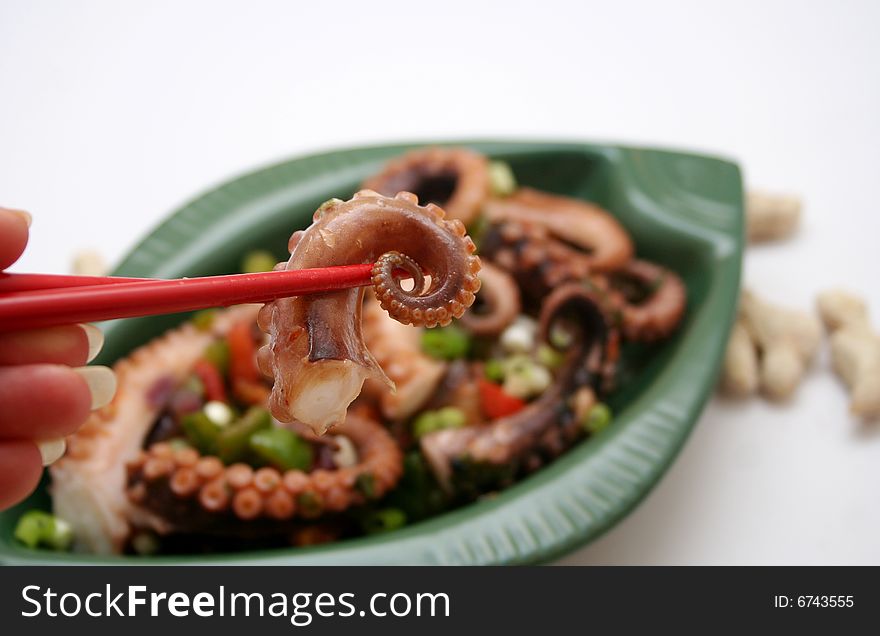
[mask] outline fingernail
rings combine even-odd
[[[26,223],[29,228],[32,223],[32,216],[29,212],[22,210],[12,209],[7,210],[23,219]]]
[[[104,336],[102,331],[97,327],[90,324],[82,323],[80,326],[86,334],[88,341],[88,355],[87,362],[93,361],[103,347],[104,341]]]
[[[52,464],[64,455],[66,448],[66,439],[62,438],[43,440],[36,443],[42,458],[42,466],[48,466]]]
[[[113,371],[109,368],[105,366],[85,366],[72,369],[79,374],[87,382],[92,398],[92,410],[100,408],[108,404],[112,399],[115,393],[117,384],[116,377]]]

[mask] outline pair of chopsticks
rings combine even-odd
[[[268,302],[283,297],[306,295],[370,285],[372,263],[309,269],[164,280],[141,278],[103,277],[16,273],[0,273],[0,331],[13,331],[76,323],[180,312],[239,304]]]

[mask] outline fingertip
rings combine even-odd
[[[24,500],[35,490],[39,483],[42,473],[42,458],[36,443],[30,440],[9,440],[0,442],[0,510],[8,508]]]
[[[0,333],[0,366],[16,366],[42,363],[75,366],[80,366],[86,363],[88,359],[97,353],[103,341],[103,336],[96,327],[89,325],[66,325],[55,327],[23,331]]]
[[[30,214],[23,211],[0,208],[0,270],[5,269],[11,265],[20,257],[24,250],[28,240],[30,221]]]
[[[69,367],[61,365],[40,364],[18,367],[0,367],[0,438],[13,439],[46,439],[66,436],[75,432],[87,419],[95,400],[89,378]]]

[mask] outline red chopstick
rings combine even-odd
[[[147,282],[157,280],[148,278],[138,278],[47,274],[17,273],[10,273],[0,272],[0,294],[16,292],[98,285],[115,284],[133,282]]]
[[[20,330],[67,324],[180,312],[245,303],[267,302],[279,298],[346,289],[370,284],[372,263],[321,268],[166,280],[26,274],[0,274],[0,331]]]

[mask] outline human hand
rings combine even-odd
[[[116,388],[115,376],[109,368],[100,366],[86,367],[86,363],[95,357],[103,344],[103,335],[96,327],[89,325],[70,325],[66,326],[0,334],[0,510],[10,507],[27,497],[37,486],[43,467],[60,458],[66,449],[64,438],[80,427],[93,409],[106,405],[112,398]],[[0,270],[7,268],[19,258],[27,243],[31,216],[25,212],[0,208]]]

